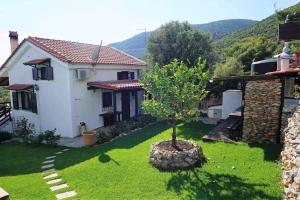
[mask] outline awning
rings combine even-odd
[[[9,90],[25,90],[30,89],[34,86],[31,84],[14,84],[10,85],[6,88]]]
[[[87,85],[89,89],[105,89],[117,91],[122,90],[129,90],[138,89],[142,89],[142,84],[137,81],[139,80],[119,80],[115,81],[102,81],[88,82]]]
[[[27,61],[22,64],[26,65],[36,65],[46,63],[50,61],[50,58],[43,58],[41,59],[36,59]]]

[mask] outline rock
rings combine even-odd
[[[160,144],[168,142],[171,143],[171,141],[160,141],[155,143],[151,145],[149,160],[150,163],[155,167],[163,169],[181,169],[190,167],[200,162],[204,162],[205,158],[199,145],[192,141],[182,140],[178,142],[181,142],[187,144],[189,144],[191,148],[188,150],[179,150],[181,151],[176,150],[164,149],[165,147]]]

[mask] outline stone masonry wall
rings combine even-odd
[[[279,126],[280,111],[281,101],[281,92],[282,84],[280,79],[274,79],[272,80],[262,80],[250,81],[246,83],[245,94],[244,111],[243,134],[243,139],[249,142],[262,143],[276,143]]]
[[[288,119],[288,123],[286,127],[283,132],[284,138],[284,145],[283,150],[281,153],[282,170],[282,174],[284,189],[284,200],[296,200],[300,199],[300,106],[298,106],[295,111],[292,117]]]

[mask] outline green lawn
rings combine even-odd
[[[190,170],[167,172],[151,167],[148,163],[148,157],[150,144],[156,141],[170,138],[171,131],[165,122],[161,122],[134,134],[110,143],[91,148],[73,149],[58,156],[55,162],[59,174],[78,194],[78,199],[120,199],[124,200],[143,199],[228,199],[281,199],[282,191],[280,184],[280,167],[277,161],[280,150],[280,145],[249,145],[242,143],[237,144],[219,143],[205,143],[200,140],[201,136],[209,131],[213,127],[199,123],[183,124],[178,125],[178,135],[182,138],[195,140],[202,146],[204,153],[209,160],[203,167]],[[13,200],[18,199],[55,199],[54,194],[50,192],[40,173],[40,162],[47,156],[58,150],[45,147],[33,147],[17,144],[0,144],[0,185],[10,192]]]

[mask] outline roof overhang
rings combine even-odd
[[[32,89],[33,87],[33,85],[31,84],[13,84],[6,87],[8,88],[6,89],[11,90],[25,90]]]
[[[39,65],[43,64],[48,63],[50,62],[50,58],[42,58],[40,59],[36,59],[27,61],[22,64],[27,65],[31,65],[29,66],[35,65]]]
[[[104,89],[116,91],[133,90],[142,90],[142,84],[137,80],[117,80],[115,81],[101,81],[89,82],[87,83],[88,89]]]

